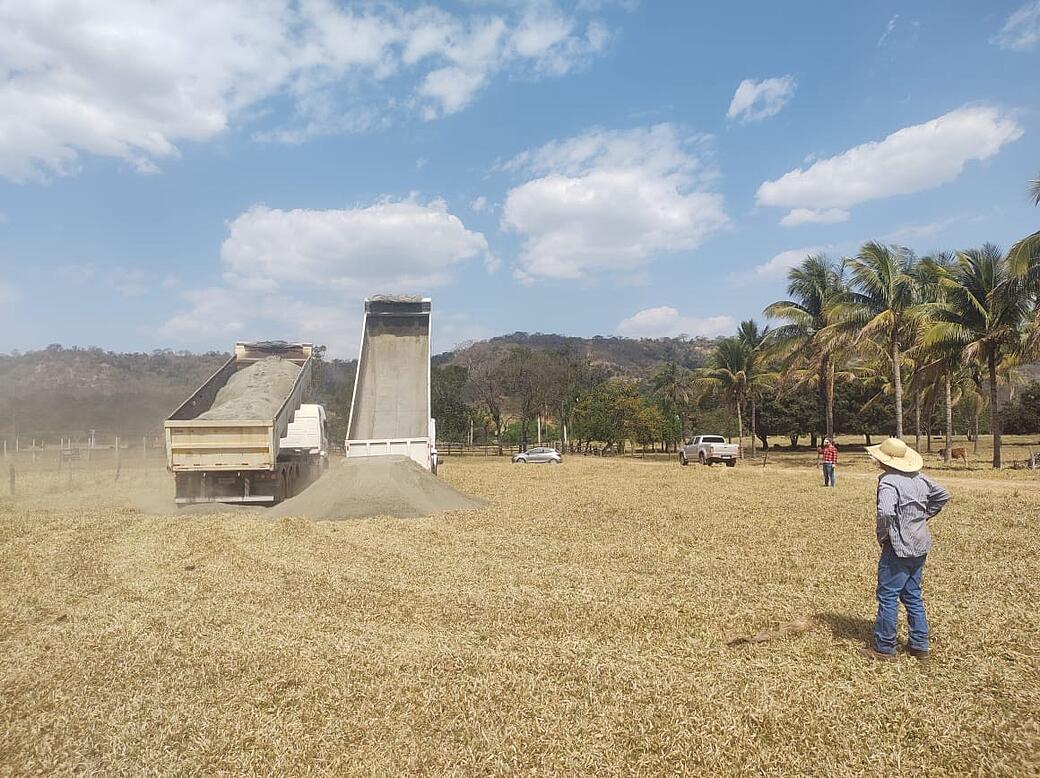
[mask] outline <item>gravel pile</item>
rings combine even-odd
[[[273,418],[291,391],[301,368],[289,360],[274,356],[269,356],[233,374],[225,385],[218,392],[211,408],[196,418],[202,420],[269,420]]]
[[[387,456],[349,459],[331,467],[325,475],[299,495],[272,508],[265,514],[271,517],[301,517],[313,520],[333,520],[380,516],[414,518],[447,511],[477,509],[484,502],[455,490],[405,456]]]

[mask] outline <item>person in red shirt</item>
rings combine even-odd
[[[823,444],[818,450],[818,460],[823,462],[824,487],[836,487],[835,472],[835,468],[838,457],[838,450],[832,438],[829,437],[824,440]]]

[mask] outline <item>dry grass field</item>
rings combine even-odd
[[[373,519],[347,522],[271,521],[249,511],[210,516],[150,517],[130,507],[141,492],[169,493],[169,475],[158,469],[127,469],[115,485],[104,471],[78,473],[70,492],[53,472],[21,474],[18,497],[0,499],[0,774],[48,773],[481,774],[1037,774],[1040,766],[1040,473],[933,469],[955,497],[933,526],[937,544],[924,574],[935,658],[924,664],[904,655],[893,665],[870,664],[855,653],[870,632],[877,547],[873,537],[874,474],[861,455],[845,455],[835,491],[823,489],[810,455],[771,454],[768,466],[680,468],[672,459],[568,459],[562,467],[512,467],[502,459],[446,459],[441,476],[455,487],[488,499],[484,509],[411,520]],[[805,634],[730,648],[727,641],[805,616],[816,626]]]

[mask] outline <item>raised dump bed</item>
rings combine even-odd
[[[431,302],[430,298],[381,295],[366,299],[362,339],[345,448],[348,458],[396,455],[407,456],[428,470],[436,470],[435,427],[431,415],[430,382],[430,342]]]
[[[236,343],[234,355],[175,411],[164,423],[168,469],[176,475],[177,503],[210,502],[276,502],[291,494],[306,475],[305,470],[309,465],[291,452],[282,455],[279,442],[287,433],[295,412],[300,406],[312,371],[312,343],[291,344],[276,342]],[[257,396],[250,396],[248,386],[237,397],[218,408],[213,407],[219,393],[236,373],[273,356],[287,361],[296,367],[295,378],[262,384]],[[289,386],[282,396],[270,396],[270,386]]]

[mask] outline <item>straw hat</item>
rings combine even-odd
[[[887,467],[904,472],[910,473],[919,471],[923,465],[923,459],[920,454],[908,446],[905,442],[898,438],[888,438],[880,444],[866,447],[867,453],[873,458]]]

